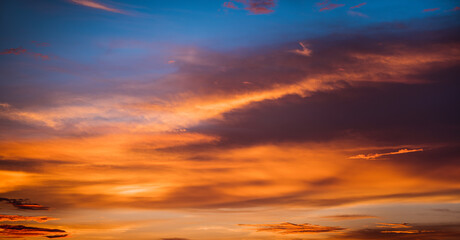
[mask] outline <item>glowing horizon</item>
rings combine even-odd
[[[226,240],[374,239],[453,240],[460,236],[460,153],[458,104],[460,48],[458,21],[459,7],[451,1],[384,1],[374,2],[333,0],[315,1],[263,0],[189,1],[61,0],[55,1],[7,0],[1,2],[0,75],[0,238],[42,239],[51,238],[85,239]]]

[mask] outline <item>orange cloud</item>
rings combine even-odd
[[[412,226],[411,226],[406,223],[377,223],[380,225],[376,227],[389,228],[412,228]]]
[[[316,225],[306,223],[302,224],[297,224],[286,222],[278,224],[239,224],[239,226],[248,227],[254,227],[253,230],[260,232],[270,232],[282,234],[299,234],[318,233],[333,232],[346,229],[341,227],[332,227]]]
[[[42,223],[50,220],[59,220],[56,218],[49,217],[43,216],[29,216],[11,215],[0,215],[0,221],[34,221]]]
[[[88,7],[102,10],[117,13],[123,13],[121,10],[114,8],[108,6],[97,2],[98,1],[90,0],[69,0],[72,2],[76,4]]]
[[[421,148],[419,149],[401,149],[395,152],[382,153],[366,154],[368,155],[362,154],[361,154],[350,157],[350,159],[363,159],[370,160],[383,156],[401,154],[416,152],[420,152],[424,150]]]

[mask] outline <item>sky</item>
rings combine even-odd
[[[122,240],[126,239],[157,240],[367,240],[375,239],[410,240],[454,240],[460,238],[460,71],[460,0],[363,1],[359,0],[196,0],[192,1],[98,0],[1,0],[0,8],[0,239],[29,239]]]

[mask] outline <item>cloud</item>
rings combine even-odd
[[[455,224],[433,224],[431,225],[426,224],[422,225],[415,225],[410,227],[414,228],[409,230],[406,228],[399,229],[391,228],[367,228],[349,231],[343,234],[335,235],[332,239],[356,240],[358,239],[362,240],[385,239],[390,238],[396,240],[430,240],[434,239],[439,240],[452,240],[457,239],[460,234],[458,230],[460,226]]]
[[[292,52],[300,55],[306,56],[310,56],[312,52],[312,50],[308,49],[307,44],[300,42],[299,43],[302,48],[301,50],[297,49],[296,50],[292,50]]]
[[[0,198],[0,202],[3,201],[8,203],[12,205],[18,209],[31,210],[47,210],[50,208],[38,204],[32,203],[31,203],[26,199],[14,199],[4,198]]]
[[[325,0],[316,4],[317,6],[321,6],[320,10],[319,11],[333,10],[333,9],[345,6],[345,4],[340,4],[332,3],[331,4],[329,0]]]
[[[113,8],[98,2],[93,0],[69,0],[72,2],[76,4],[88,7],[102,10],[117,13],[122,13],[124,12],[118,9],[114,8]]]
[[[361,3],[357,5],[350,7],[350,9],[360,8],[361,7],[367,4],[368,3],[364,2],[362,3]]]
[[[424,9],[423,12],[432,12],[440,10],[440,8],[433,8],[429,9]]]
[[[402,154],[416,152],[420,152],[424,150],[421,148],[419,149],[401,149],[397,151],[394,152],[382,153],[366,154],[368,155],[362,154],[361,154],[350,157],[352,159],[361,159],[372,160],[382,156],[393,155],[398,154]]]
[[[224,2],[223,5],[224,7],[232,9],[238,9],[238,7],[232,2]]]
[[[56,218],[49,217],[43,216],[29,216],[11,215],[0,215],[0,222],[3,221],[34,221],[42,223],[50,220],[59,220]]]
[[[44,60],[49,60],[49,56],[44,54],[39,53],[29,52],[25,49],[21,47],[17,47],[19,48],[14,48],[6,49],[1,52],[0,51],[0,55],[15,54],[13,55],[28,54],[37,58]]]
[[[276,6],[275,1],[276,0],[247,0],[246,8],[245,9],[249,11],[253,14],[268,14],[274,12],[273,8]]]
[[[352,220],[363,219],[374,218],[378,218],[375,216],[369,215],[351,214],[342,214],[344,215],[339,215],[325,216],[322,218],[326,218],[338,221]]]
[[[274,0],[232,0],[228,2],[224,2],[223,6],[226,8],[235,9],[241,9],[241,8],[236,5],[238,4],[242,4],[242,9],[246,10],[253,14],[257,15],[262,14],[268,14],[274,12],[273,8],[276,7],[276,1]]]
[[[369,16],[360,12],[353,11],[349,10],[351,11],[347,11],[348,14],[352,16],[357,16],[366,18],[369,17]]]
[[[12,237],[32,237],[41,236],[49,238],[67,237],[67,234],[62,234],[66,232],[66,231],[59,229],[42,228],[36,227],[31,227],[20,225],[7,225],[3,224],[5,225],[0,225],[0,234],[1,236]],[[60,234],[56,234],[58,233],[62,233]]]
[[[316,225],[306,223],[302,224],[297,224],[286,222],[278,224],[239,224],[239,226],[248,227],[253,227],[253,230],[260,232],[270,232],[282,234],[301,234],[318,233],[333,232],[346,229],[339,227],[332,227]]]
[[[19,48],[14,48],[6,49],[1,52],[0,51],[0,55],[11,54],[17,55],[22,54],[27,52],[27,50],[21,47],[17,47]]]
[[[413,227],[406,223],[378,223],[379,226],[376,227],[387,228],[411,228]]]
[[[37,58],[41,58],[43,60],[49,60],[49,56],[47,55],[42,54],[38,53],[34,53],[33,56]]]

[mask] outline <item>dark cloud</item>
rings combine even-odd
[[[46,207],[39,204],[29,202],[29,200],[27,199],[16,199],[4,198],[0,198],[0,202],[3,201],[8,203],[18,209],[29,210],[48,210],[49,208],[50,207]]]
[[[402,227],[398,228],[399,227],[368,228],[351,231],[331,237],[331,239],[343,239],[356,240],[360,239],[365,240],[377,239],[408,240],[454,240],[460,238],[460,225],[456,224],[436,225],[409,225],[407,224]]]
[[[192,127],[189,131],[215,135],[221,137],[222,144],[239,145],[257,144],[271,142],[296,141],[324,141],[349,138],[353,139],[362,138],[386,144],[399,145],[458,141],[460,116],[459,112],[454,109],[451,104],[455,102],[460,102],[460,98],[457,93],[460,89],[460,85],[455,81],[446,81],[437,83],[413,85],[394,83],[385,83],[364,84],[360,86],[348,87],[329,92],[318,92],[309,97],[289,96],[276,100],[270,100],[253,104],[244,109],[235,110],[225,114],[222,119],[209,120],[198,126]]]
[[[60,165],[69,164],[70,162],[55,160],[32,159],[2,159],[0,156],[0,170],[16,171],[29,172],[35,172],[33,173],[42,172],[46,170],[44,169],[51,168],[55,168]]]
[[[270,232],[282,234],[299,234],[318,233],[333,232],[346,229],[341,227],[334,227],[315,225],[307,223],[301,224],[297,224],[286,222],[278,224],[239,224],[239,226],[250,227],[254,230],[258,232]]]
[[[67,234],[62,234],[66,232],[66,231],[59,229],[42,228],[36,227],[30,227],[22,225],[0,225],[0,235],[7,237],[30,237],[41,236],[49,238],[67,237]],[[58,233],[62,233],[60,234],[56,234]]]

